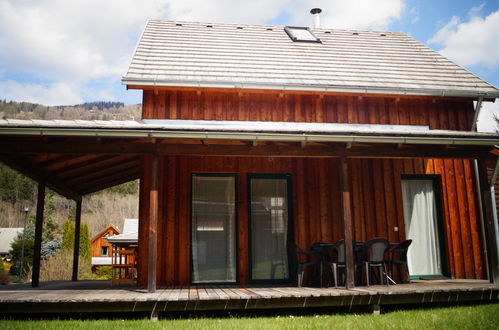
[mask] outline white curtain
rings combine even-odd
[[[408,262],[410,275],[442,275],[439,241],[435,197],[432,180],[402,180],[402,187],[404,206],[404,215],[406,234],[406,239],[412,239],[413,241],[408,251]]]

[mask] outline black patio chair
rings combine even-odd
[[[315,252],[316,256],[316,260],[319,266],[319,271],[320,287],[323,287],[323,276],[324,266],[331,267],[334,277],[336,274],[336,269],[335,271],[336,264],[333,260],[333,256],[332,255],[336,244],[332,243],[317,242],[310,246],[310,249]]]
[[[364,256],[365,260],[364,263],[366,274],[366,283],[368,287],[370,285],[371,271],[371,267],[377,267],[379,275],[380,282],[383,286],[383,277],[385,277],[387,285],[389,278],[387,273],[386,264],[385,254],[389,248],[390,244],[387,239],[383,238],[374,238],[364,243]]]
[[[346,267],[345,250],[345,243],[344,239],[341,239],[334,243],[333,250],[335,252],[336,256],[335,262],[331,263],[332,270],[335,287],[338,287],[338,273],[341,268],[342,270],[343,277],[343,281],[344,283],[345,271]]]
[[[297,273],[297,277],[298,287],[302,287],[303,278],[305,269],[310,266],[319,264],[320,260],[315,251],[309,250],[304,250],[297,245],[295,243],[293,246],[294,252],[296,259]]]
[[[393,245],[389,250],[388,269],[389,275],[392,279],[393,266],[397,266],[399,277],[400,282],[403,283],[403,276],[402,272],[404,265],[410,282],[409,271],[407,257],[407,252],[412,242],[411,238],[400,243]]]

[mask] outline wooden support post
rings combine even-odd
[[[42,235],[43,225],[44,211],[45,189],[45,182],[38,182],[37,206],[35,230],[34,252],[33,257],[32,280],[31,287],[38,287],[39,285],[40,266],[41,252]]]
[[[478,169],[480,185],[480,196],[482,200],[482,204],[484,221],[485,239],[486,239],[485,246],[487,253],[489,273],[488,275],[491,283],[499,283],[498,253],[497,248],[495,232],[494,220],[492,203],[495,203],[491,196],[490,183],[488,179],[485,161],[478,159]]]
[[[80,201],[82,200],[76,201],[76,206],[75,229],[74,247],[73,256],[73,262],[72,281],[77,281],[78,279],[78,269],[80,241],[81,213],[81,207],[82,201]]]
[[[341,160],[340,187],[342,196],[342,215],[344,230],[345,251],[346,271],[346,276],[345,285],[347,289],[355,287],[354,274],[354,262],[352,238],[352,221],[351,216],[352,212],[351,207],[351,195],[349,179],[349,172],[347,159],[343,156]]]
[[[147,281],[148,292],[156,292],[157,248],[157,234],[158,212],[158,156],[153,154],[151,164],[149,199],[149,219],[148,242],[148,283]]]

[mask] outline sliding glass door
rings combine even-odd
[[[252,281],[257,281],[261,280],[266,281],[281,281],[290,279],[288,256],[288,243],[290,240],[291,231],[290,210],[290,177],[287,175],[258,175],[249,175],[250,217],[250,244],[251,266],[250,272]]]
[[[192,205],[191,234],[192,246],[191,250],[192,256],[191,270],[193,283],[210,282],[236,282],[236,276],[236,222],[235,195],[236,177],[232,175],[220,175],[192,174]]]
[[[439,218],[437,210],[437,203],[435,183],[431,177],[427,178],[423,176],[412,177],[408,176],[404,176],[402,182],[402,188],[404,207],[404,218],[406,234],[406,238],[413,240],[408,252],[408,263],[410,274],[413,277],[432,275],[443,275],[441,241]]]

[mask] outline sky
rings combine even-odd
[[[209,22],[311,26],[312,20],[310,9],[316,7],[322,8],[321,26],[325,28],[396,31],[406,33],[493,85],[499,88],[499,0],[476,1],[472,0],[348,0],[271,0],[83,0],[0,0],[0,99],[34,102],[49,105],[68,105],[94,101],[120,101],[126,104],[136,104],[141,102],[141,91],[127,90],[121,83],[121,77],[126,71],[137,43],[148,19],[153,18],[159,19]],[[485,102],[478,124],[481,131],[490,131],[496,128],[492,113],[499,115],[499,100],[495,103]]]

